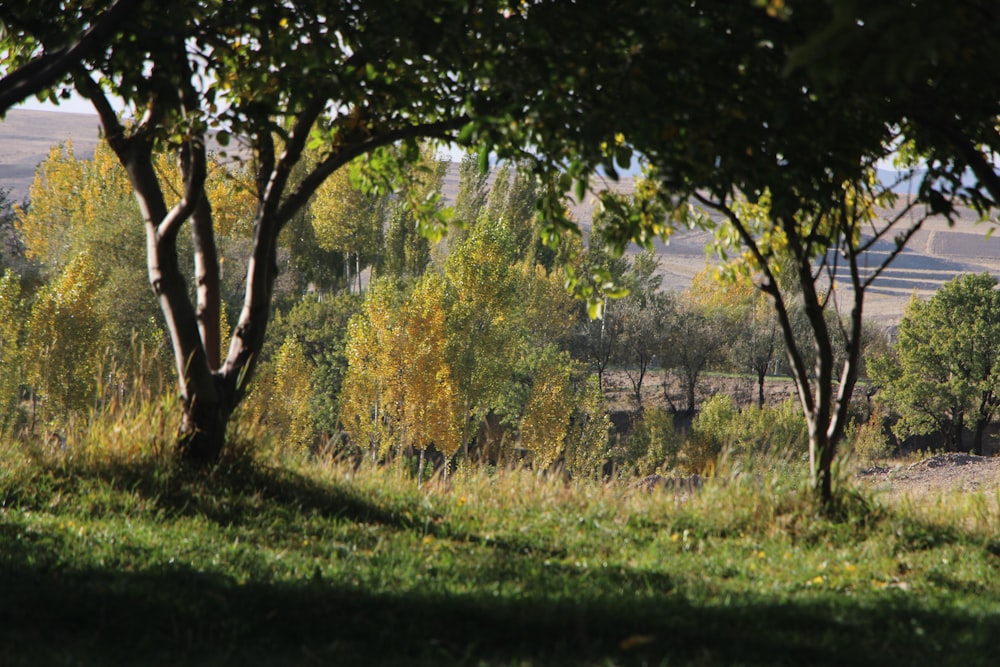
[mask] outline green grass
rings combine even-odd
[[[5,441],[0,452],[0,665],[286,665],[290,664],[565,665],[993,665],[1000,631],[1000,522],[990,498],[946,499],[926,505],[889,508],[861,500],[837,522],[816,517],[794,478],[718,480],[687,501],[665,492],[648,493],[617,484],[565,483],[526,472],[455,474],[447,483],[437,480],[420,489],[400,467],[358,470],[328,463],[276,465],[242,454],[209,473],[191,473],[173,468],[161,454],[137,448],[126,456],[90,449],[71,455],[46,453]]]

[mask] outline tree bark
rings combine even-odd
[[[766,371],[758,370],[757,374],[758,386],[758,409],[763,409],[765,398],[765,381]]]
[[[973,435],[972,451],[978,456],[984,456],[984,437],[989,421],[988,419],[981,418],[977,419]]]

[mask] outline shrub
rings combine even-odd
[[[848,429],[847,438],[858,463],[863,466],[869,466],[889,456],[892,451],[892,446],[886,436],[884,425],[886,418],[885,410],[877,404],[866,422],[859,424],[853,421]]]
[[[776,407],[749,407],[739,412],[729,395],[716,395],[706,402],[692,424],[692,432],[679,457],[679,465],[690,472],[702,472],[714,466],[723,452],[742,464],[763,464],[770,467],[785,461],[802,451],[807,437],[805,421],[795,401],[789,400]]]
[[[635,422],[633,429],[626,439],[615,449],[613,459],[625,472],[643,476],[672,469],[677,465],[679,453],[683,444],[683,435],[675,429],[672,414],[660,408],[649,408],[643,411],[642,418]]]

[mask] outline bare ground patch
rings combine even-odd
[[[978,492],[995,493],[1000,492],[1000,457],[985,457],[951,452],[937,454],[913,463],[876,466],[860,471],[857,476],[860,481],[874,490],[892,497],[934,495],[946,493],[973,493]]]

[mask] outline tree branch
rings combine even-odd
[[[977,179],[986,189],[993,199],[993,205],[1000,204],[1000,178],[994,168],[977,148],[972,140],[952,121],[917,114],[914,118],[917,122],[926,125],[938,133],[950,143],[959,155],[972,170]]]
[[[110,7],[93,22],[76,43],[70,45],[40,56],[0,80],[0,116],[6,113],[9,108],[52,86],[62,77],[67,75],[92,53],[110,40],[118,26],[143,0],[115,0]]]
[[[278,214],[278,218],[283,226],[309,199],[326,179],[339,168],[356,158],[377,148],[407,139],[420,137],[443,138],[451,138],[448,132],[459,128],[469,120],[465,115],[450,120],[414,125],[377,135],[352,145],[346,149],[332,154],[320,163],[283,202]]]
[[[207,161],[204,141],[199,137],[194,137],[182,144],[179,150],[179,162],[184,184],[184,191],[181,200],[170,210],[157,227],[157,233],[159,237],[175,236],[181,225],[191,217],[199,203],[204,196],[204,185],[207,175]]]

